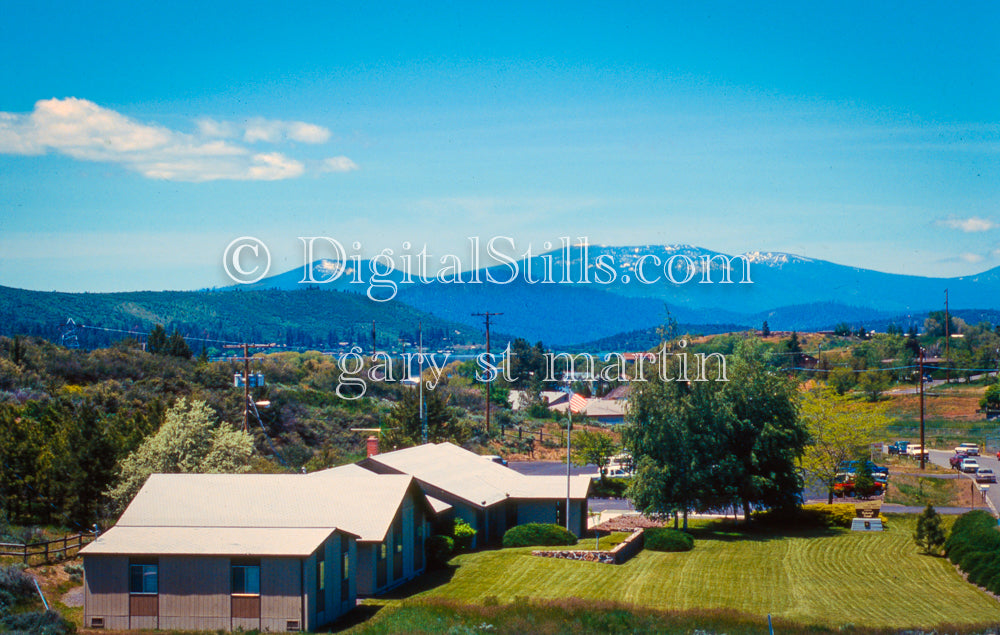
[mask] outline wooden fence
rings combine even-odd
[[[86,533],[80,533],[54,540],[29,544],[0,543],[0,556],[11,556],[21,558],[25,565],[29,565],[33,557],[45,563],[69,558],[73,549],[78,553],[81,548],[95,539],[94,534]]]

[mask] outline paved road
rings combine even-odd
[[[954,453],[953,451],[937,450],[930,449],[929,452],[930,461],[936,465],[951,469],[949,459]],[[996,510],[1000,509],[1000,485],[996,484],[990,484],[986,492],[987,497],[992,506],[993,513],[996,514]],[[1000,473],[1000,463],[995,456],[989,455],[977,457],[980,467],[987,467],[993,469],[995,473]],[[968,487],[972,487],[976,486],[974,479],[969,475],[958,473],[962,479],[966,479],[969,483]]]
[[[566,476],[566,466],[565,462],[557,461],[510,461],[508,467],[524,475],[543,475]],[[570,473],[574,476],[585,475],[595,477],[599,476],[597,466],[592,464],[584,466],[573,466]]]

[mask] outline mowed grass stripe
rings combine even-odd
[[[912,540],[915,517],[891,517],[889,531],[878,533],[848,532],[844,531],[784,536],[743,536],[730,534],[697,538],[694,551],[683,553],[642,552],[626,564],[618,566],[535,557],[525,548],[467,554],[454,559],[457,567],[450,582],[422,593],[419,597],[443,597],[477,604],[491,597],[505,604],[517,598],[546,599],[575,598],[613,601],[669,610],[728,608],[756,615],[772,614],[806,624],[836,625],[861,624],[878,627],[932,626],[945,623],[966,624],[1000,621],[1000,602],[962,580],[947,560],[919,554]]]

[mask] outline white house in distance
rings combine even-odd
[[[567,480],[566,476],[526,476],[450,443],[428,444],[370,456],[358,464],[378,474],[409,474],[415,478],[425,494],[453,506],[455,518],[462,518],[477,530],[477,545],[499,542],[506,530],[514,526],[531,522],[566,524]],[[591,478],[587,476],[575,476],[569,480],[570,528],[578,537],[586,531],[587,501]]]

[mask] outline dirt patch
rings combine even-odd
[[[925,418],[961,421],[984,421],[984,416],[976,411],[979,407],[979,400],[983,395],[986,388],[970,386],[960,388],[950,387],[946,389],[935,388],[925,392]],[[890,407],[894,414],[903,417],[917,419],[920,415],[920,398],[918,394],[888,394],[891,403]]]

